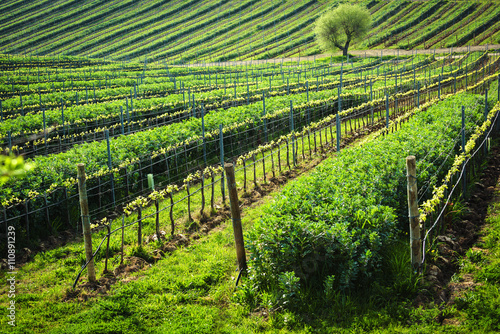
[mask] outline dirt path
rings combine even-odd
[[[386,55],[394,56],[399,55],[404,56],[416,54],[425,54],[442,53],[459,52],[461,53],[471,51],[500,50],[500,44],[490,44],[492,45],[468,46],[449,48],[417,49],[413,50],[393,49],[380,49],[358,50],[353,50],[348,53],[355,56],[367,56],[371,57],[378,56],[388,56]],[[310,61],[317,59],[329,57],[331,54],[320,54],[320,55],[301,57],[275,58],[264,60],[231,61],[212,63],[207,63],[189,64],[183,66],[193,67],[216,66],[236,66],[256,64],[275,63],[293,61],[299,61],[303,60]],[[341,52],[337,52],[332,54],[332,55],[337,56],[341,55]]]

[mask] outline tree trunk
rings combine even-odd
[[[342,49],[343,51],[343,56],[347,56],[348,54],[348,49],[350,42],[350,40],[346,40],[348,41],[346,42],[344,48]]]

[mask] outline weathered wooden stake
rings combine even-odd
[[[173,209],[174,203],[173,196],[171,192],[168,193],[170,200],[171,204],[170,208],[170,212],[171,228],[171,233],[172,237],[174,235],[175,225],[174,219],[173,216]]]
[[[141,246],[142,242],[142,208],[140,205],[138,208],[138,245]]]
[[[238,262],[240,271],[247,268],[245,251],[244,246],[244,242],[241,222],[241,218],[237,191],[235,177],[234,166],[230,163],[226,163],[224,166],[226,173],[229,194],[230,200],[232,221]]]
[[[191,201],[190,186],[190,182],[188,181],[185,183],[187,195],[187,201],[188,217],[188,221],[191,222],[193,221],[193,219],[191,215]]]
[[[93,259],[92,242],[91,237],[90,224],[90,220],[87,195],[86,182],[85,165],[81,163],[77,165],[78,186],[79,192],[80,204],[82,221],[86,258],[87,263],[88,277],[89,281],[94,282],[96,281],[95,270]]]
[[[122,227],[121,248],[121,258],[120,265],[124,264],[123,263],[124,255],[124,234],[125,218],[123,214],[122,217]]]
[[[107,273],[109,271],[107,270],[109,255],[109,248],[111,232],[111,220],[110,223],[106,225],[108,231],[107,238],[106,254],[105,263],[105,267],[103,273]]]
[[[411,260],[412,268],[416,271],[420,271],[420,267],[422,259],[422,254],[420,230],[419,216],[417,196],[418,192],[417,186],[416,169],[416,161],[415,156],[409,156],[406,158],[407,176],[407,192],[409,213],[410,233]]]
[[[211,210],[211,214],[215,213],[214,200],[215,202],[215,175],[213,171],[211,171],[211,204],[210,202]]]
[[[466,143],[465,134],[465,108],[466,107],[462,106],[462,122],[461,137],[462,143],[461,147],[462,149],[462,153],[465,153],[465,147]],[[462,177],[462,196],[465,201],[465,197],[467,185],[467,178],[466,180],[467,174],[467,170],[465,162],[464,163],[464,171]]]
[[[258,184],[257,186],[256,173],[256,158],[255,154],[252,154],[253,166],[253,172],[254,176],[253,180],[254,184],[254,187],[257,188]]]
[[[205,178],[204,171],[202,171],[201,176],[201,184],[200,188],[201,194],[201,202],[200,217],[203,217],[205,208],[205,195],[204,190],[205,186],[204,181]]]

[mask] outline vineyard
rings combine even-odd
[[[297,62],[271,61],[238,65],[186,67],[154,63],[132,64],[109,61],[91,61],[81,58],[2,57],[2,95],[0,132],[3,153],[23,154],[34,166],[23,179],[10,179],[0,191],[2,203],[2,230],[15,227],[18,244],[28,246],[69,230],[81,234],[78,163],[84,164],[90,221],[93,233],[93,263],[106,272],[123,261],[124,249],[139,250],[166,242],[183,242],[185,235],[207,228],[205,224],[226,211],[229,190],[223,165],[231,161],[236,167],[237,188],[242,198],[309,162],[333,151],[335,157],[325,160],[313,173],[285,187],[274,204],[263,209],[265,217],[247,233],[252,285],[246,285],[242,303],[255,303],[256,294],[271,290],[274,308],[295,302],[301,286],[325,284],[325,294],[356,288],[378,274],[384,249],[395,244],[407,227],[406,215],[404,158],[412,153],[417,159],[418,202],[422,204],[423,230],[433,231],[427,239],[427,247],[432,247],[440,225],[437,215],[444,206],[449,186],[464,178],[454,175],[478,144],[482,151],[497,116],[500,57],[496,53],[470,52],[463,54],[361,57],[331,57]],[[80,254],[65,271],[72,276],[74,288],[84,279],[81,275],[87,264]],[[361,147],[346,149],[350,142],[368,135]],[[469,164],[474,171],[481,162],[477,158]],[[282,286],[275,292],[275,281]]]
[[[262,147],[274,147],[285,138],[329,126],[337,121],[333,116],[340,115],[339,132],[330,136],[345,137],[361,126],[375,125],[377,119],[398,117],[412,105],[411,99],[424,103],[451,91],[463,90],[480,82],[494,81],[499,59],[486,53],[468,53],[457,58],[446,57],[438,59],[433,56],[358,58],[347,63],[332,58],[296,63],[272,62],[250,65],[200,68],[148,65],[132,67],[114,63],[80,64],[78,60],[40,64],[34,59],[5,59],[3,67],[12,75],[3,76],[0,133],[3,151],[23,155],[36,165],[22,180],[11,179],[0,192],[4,222],[20,224],[27,240],[33,235],[40,237],[51,235],[62,228],[78,228],[79,221],[76,165],[83,162],[86,166],[90,214],[94,222],[120,212],[137,197],[149,195],[148,174],[153,174],[158,190],[172,186],[184,187],[186,178],[193,174],[199,176],[191,183],[198,184],[201,171],[220,166],[227,161],[235,161]]]
[[[0,243],[0,251],[9,257],[15,247],[15,319],[14,333],[264,332],[304,332],[403,331],[416,323],[435,333],[435,318],[446,318],[443,299],[430,301],[439,314],[428,315],[421,305],[436,289],[425,282],[438,263],[443,263],[443,244],[450,244],[446,232],[479,196],[471,194],[476,187],[490,189],[479,181],[492,150],[497,150],[500,118],[500,7],[493,2],[432,1],[353,1],[368,7],[374,21],[367,37],[351,45],[358,56],[321,55],[312,29],[318,16],[338,3],[329,1],[97,0],[5,1],[0,7],[0,156],[22,156],[28,167],[21,177],[0,178],[0,237],[15,234],[15,243]],[[8,313],[13,283],[0,287],[0,308]],[[490,320],[481,331],[500,330],[499,320]],[[466,292],[457,305],[471,305],[477,301]],[[7,262],[2,259],[0,277],[8,278]],[[497,282],[498,273],[492,269],[490,281]],[[463,251],[454,245],[452,254]]]
[[[5,1],[0,6],[3,16],[0,22],[0,53],[40,56],[77,56],[125,61],[136,60],[179,62],[215,62],[227,60],[242,60],[314,55],[321,52],[315,42],[312,29],[315,21],[322,12],[336,5],[336,2],[308,0],[292,1],[263,1],[247,0],[238,2],[206,0],[178,1],[152,0],[146,1],[106,1],[88,0],[83,3],[71,0],[29,2],[23,1]],[[373,26],[367,38],[353,45],[354,49],[379,48],[428,49],[469,45],[500,44],[500,9],[495,1],[466,2],[462,1],[366,1],[356,1],[370,9],[372,16]]]

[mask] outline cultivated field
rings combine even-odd
[[[373,27],[364,41],[353,43],[350,57],[326,55],[316,46],[312,29],[317,16],[338,3],[331,1],[167,1],[161,0],[139,1],[11,1],[0,4],[0,154],[22,156],[31,167],[22,177],[0,178],[0,229],[2,258],[0,308],[6,312],[0,321],[3,330],[21,333],[305,332],[410,331],[498,331],[498,274],[492,254],[498,251],[494,232],[486,238],[485,251],[471,250],[496,183],[500,101],[500,7],[494,2],[436,1],[354,1],[368,7],[373,17]],[[410,155],[416,158],[415,176],[405,163]],[[477,287],[477,296],[459,283]],[[242,220],[244,242],[236,233]]]

